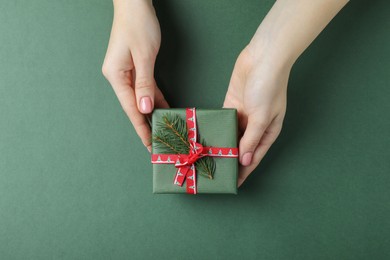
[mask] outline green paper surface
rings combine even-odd
[[[152,193],[153,169],[148,152],[137,135],[110,85],[100,73],[112,26],[113,9],[111,0],[0,0],[0,260],[210,260],[390,260],[390,72],[390,0],[351,0],[303,54],[294,66],[289,79],[287,110],[281,134],[258,166],[238,190],[238,196],[206,194],[191,196],[172,194],[156,195]],[[220,0],[154,0],[162,34],[162,43],[155,69],[156,81],[171,107],[221,108],[237,56],[250,40],[275,0],[224,1]]]
[[[198,137],[198,143],[201,137],[206,141],[207,146],[222,147],[237,147],[237,111],[234,109],[201,109],[197,108],[196,110]],[[237,184],[238,158],[223,158],[213,157],[216,164],[216,169],[213,180],[197,174],[197,193],[224,193],[237,194]],[[173,182],[177,168],[172,164],[153,164],[153,193],[186,193],[186,182],[181,186],[175,185]],[[155,131],[158,127],[158,122],[162,122],[162,116],[167,113],[177,114],[185,120],[186,118],[185,109],[157,109],[153,111],[152,122],[152,130]],[[161,153],[153,141],[152,152],[156,154]]]

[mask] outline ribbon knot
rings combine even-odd
[[[203,148],[202,144],[198,143],[194,141],[190,141],[190,145],[189,154],[187,155],[184,154],[179,156],[179,158],[175,165],[176,168],[181,168],[184,166],[190,166],[196,162],[199,159],[204,156],[202,153],[203,152]]]

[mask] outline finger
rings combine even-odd
[[[143,60],[137,63],[135,59],[135,94],[139,111],[144,114],[148,114],[152,112],[154,107],[154,100],[155,90],[156,86],[154,78],[154,63],[147,60]]]
[[[253,154],[256,148],[260,142],[262,136],[264,132],[268,127],[268,121],[257,115],[253,114],[253,115],[249,116],[247,126],[239,144],[240,162],[242,166],[249,166],[252,161]]]
[[[136,103],[134,89],[129,85],[124,85],[113,83],[113,88],[123,109],[133,125],[135,129],[137,134],[140,138],[145,147],[151,152],[151,131],[148,123],[144,115],[139,112]]]
[[[239,188],[246,179],[255,169],[259,164],[279,135],[282,127],[282,123],[280,122],[278,118],[275,118],[269,127],[264,133],[261,139],[259,144],[254,153],[252,163],[248,166],[240,166],[240,172],[238,178],[238,186]]]
[[[271,145],[267,145],[259,144],[258,149],[257,147],[253,155],[253,162],[248,166],[242,166],[241,164],[237,184],[239,188],[242,184],[251,173],[255,170],[259,163],[257,163],[257,161],[260,162],[261,160],[265,155],[269,149]]]
[[[138,110],[136,102],[134,90],[132,87],[132,71],[128,69],[133,67],[130,53],[125,49],[121,51],[119,48],[109,48],[102,69],[104,75],[110,83],[123,109],[133,125],[143,144],[147,147],[150,152],[151,148],[151,137],[150,128],[145,118]]]
[[[169,108],[169,105],[165,99],[161,91],[158,87],[156,87],[155,92],[155,108]],[[151,118],[152,118],[151,114],[147,114],[149,115],[145,115],[147,120],[150,127],[151,129],[152,125]]]
[[[225,98],[222,109],[223,108],[232,108],[236,109],[237,113],[238,128],[237,135],[237,139],[241,139],[243,133],[246,128],[247,124],[247,117],[240,102],[238,102],[236,98],[232,95],[230,91],[228,91]],[[237,101],[235,102],[232,101]]]

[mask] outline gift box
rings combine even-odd
[[[153,165],[153,193],[188,193],[192,194],[205,193],[218,193],[237,194],[238,159],[237,136],[237,109],[201,109],[196,108],[176,109],[155,109],[152,116],[152,155],[151,161]]]

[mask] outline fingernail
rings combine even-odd
[[[252,152],[248,152],[246,153],[242,156],[241,163],[244,166],[249,166],[251,164],[252,156]]]
[[[147,150],[151,153],[151,146],[149,146],[151,145],[147,146]]]
[[[140,101],[140,104],[141,112],[146,113],[151,113],[152,111],[152,105],[150,97],[142,97]]]

